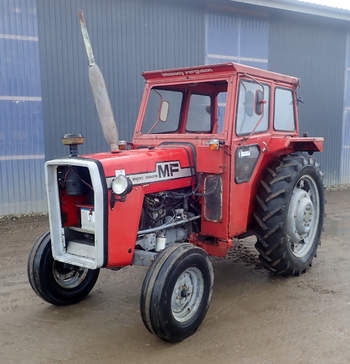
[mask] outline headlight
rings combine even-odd
[[[121,195],[121,196],[125,195],[130,192],[132,188],[132,184],[131,180],[127,177],[123,175],[119,175],[115,177],[112,182],[112,191],[117,195]]]

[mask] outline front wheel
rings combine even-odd
[[[259,253],[259,257],[263,265],[268,269],[276,273],[286,275],[298,275],[305,272],[311,265],[319,244],[323,224],[324,206],[324,199],[322,179],[322,173],[317,162],[313,159],[302,154],[294,154],[283,157],[280,161],[274,162],[267,170],[260,183],[256,199],[256,208],[254,215],[258,240],[256,247]]]
[[[52,304],[57,305],[67,305],[77,303],[87,296],[96,283],[99,273],[99,269],[93,270],[59,262],[53,259],[51,248],[51,244],[50,233],[48,232],[38,237],[29,255],[27,269],[28,277],[31,287],[39,297]]]
[[[174,245],[166,249],[159,254],[148,271],[144,280],[142,288],[140,306],[143,322],[148,330],[162,339],[169,342],[178,342],[193,334],[200,325],[204,318],[208,309],[212,293],[214,275],[212,264],[206,252],[200,248],[196,247],[191,244],[184,243]]]

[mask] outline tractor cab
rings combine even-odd
[[[300,83],[297,78],[232,63],[162,71],[144,72],[146,83],[133,141],[136,148],[144,146],[160,147],[171,144],[176,145],[191,145],[195,152],[196,172],[204,180],[203,189],[208,183],[218,187],[217,193],[203,199],[201,223],[201,233],[227,242],[232,237],[246,233],[252,222],[252,211],[254,207],[257,184],[263,170],[273,159],[300,149],[311,152],[322,150],[322,138],[298,138],[298,115],[296,89]],[[227,254],[224,250],[216,254]]]

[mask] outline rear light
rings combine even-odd
[[[249,181],[251,177],[257,162],[259,158],[260,153],[260,149],[258,145],[250,145],[248,146],[244,146],[237,148],[236,152],[235,167],[235,180],[237,184]]]

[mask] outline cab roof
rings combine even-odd
[[[200,78],[201,79],[208,77],[212,78],[216,76],[221,77],[226,75],[229,76],[235,73],[248,74],[254,77],[258,77],[276,81],[296,85],[299,83],[299,79],[295,77],[290,76],[240,64],[231,62],[232,63],[226,63],[207,65],[203,65],[192,67],[169,69],[163,70],[147,71],[142,74],[147,81],[177,81]]]

